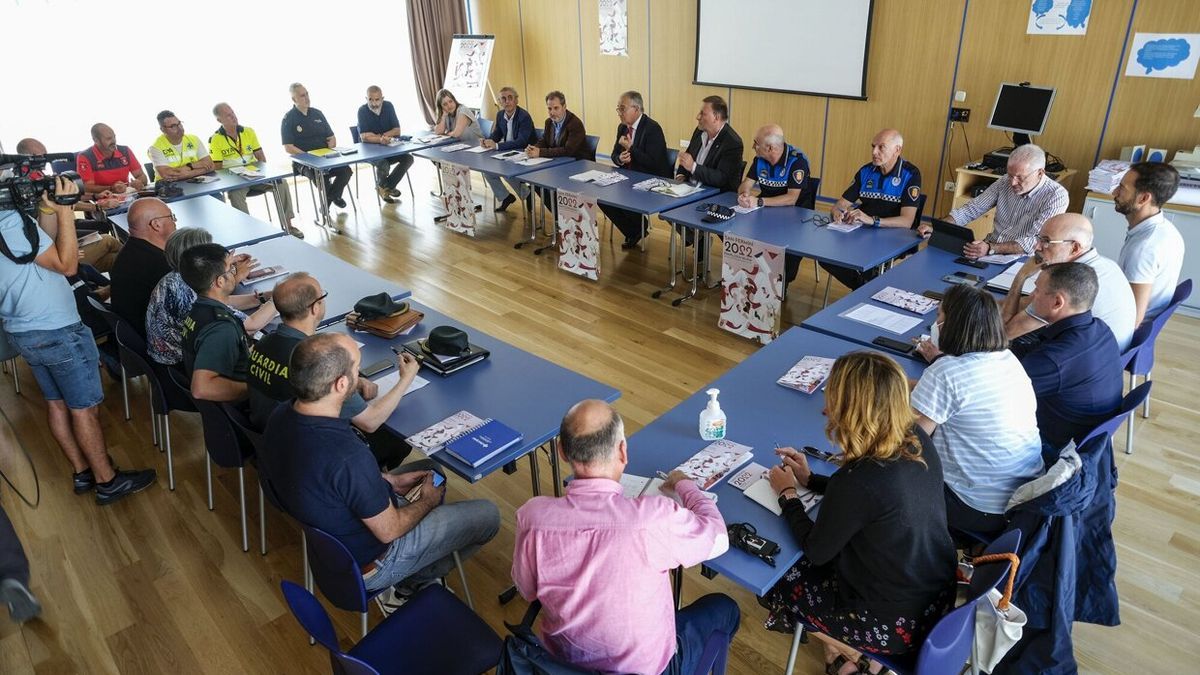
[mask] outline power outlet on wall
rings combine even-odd
[[[952,107],[950,113],[950,121],[955,121],[964,123],[969,122],[970,109],[957,107]]]
[[[956,188],[956,183],[953,181],[947,181],[944,185],[944,190],[948,192],[954,192]]]

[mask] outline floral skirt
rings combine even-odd
[[[855,649],[868,653],[895,655],[905,653],[919,646],[929,631],[954,605],[955,588],[948,588],[923,610],[910,615],[885,612],[860,606],[850,607],[839,599],[839,581],[832,566],[814,566],[804,557],[758,602],[771,611],[764,626],[771,631],[794,633],[798,621]]]

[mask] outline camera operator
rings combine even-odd
[[[0,260],[0,318],[13,346],[26,359],[45,397],[50,431],[73,468],[74,491],[79,494],[95,490],[97,504],[104,505],[143,489],[155,482],[155,470],[119,471],[109,458],[97,408],[104,398],[98,368],[98,353],[93,334],[80,320],[71,289],[64,276],[76,273],[78,265],[78,247],[72,205],[53,202],[44,191],[38,211],[55,217],[57,229],[53,242],[41,228],[29,225],[32,214],[16,210],[0,211],[0,237],[5,245]],[[55,195],[61,198],[79,194],[79,186],[66,175],[55,179]]]

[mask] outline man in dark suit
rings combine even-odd
[[[743,141],[728,123],[728,106],[722,97],[713,95],[703,98],[701,109],[696,118],[698,123],[686,150],[679,155],[675,176],[679,180],[694,181],[726,191],[737,191],[741,180],[744,164],[742,157],[744,148]],[[692,233],[688,231],[685,245],[691,245]],[[700,255],[704,256],[706,251],[702,244]],[[707,237],[703,237],[701,241],[707,241]]]
[[[570,157],[576,159],[595,160],[594,151],[589,147],[583,122],[566,108],[565,96],[561,91],[555,90],[546,95],[545,101],[547,106],[548,116],[544,124],[543,137],[527,147],[526,151],[529,157]],[[552,190],[542,190],[542,202],[548,205],[552,203]]]
[[[537,142],[533,122],[529,113],[518,105],[518,94],[514,87],[506,86],[499,91],[499,102],[500,110],[489,138],[482,140],[483,147],[500,151],[519,150]],[[516,197],[511,193],[503,180],[498,176],[485,174],[485,179],[491,188],[494,195],[501,200],[495,212],[503,212],[516,201]],[[528,198],[529,188],[523,185],[516,190],[521,193],[522,197]]]
[[[616,110],[621,121],[619,125],[611,156],[613,163],[617,166],[666,178],[671,176],[672,168],[668,163],[665,137],[660,125],[644,113],[643,98],[639,92],[629,90],[620,96]],[[643,219],[641,214],[615,207],[602,205],[601,209],[624,235],[623,251],[637,246],[643,235]]]

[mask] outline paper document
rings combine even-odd
[[[465,152],[477,154],[483,153],[488,151],[489,149],[481,145],[470,148]]]
[[[438,149],[443,152],[453,152],[465,149],[471,147],[465,143],[455,143],[453,144],[447,145],[439,147]]]
[[[333,150],[338,153],[344,155],[353,154],[358,152],[358,148],[354,147],[350,147],[336,146]]]
[[[888,286],[873,295],[871,299],[919,314],[924,314],[936,310],[940,303],[939,301],[916,293]]]
[[[762,207],[756,205],[749,207],[743,207],[739,205],[733,205],[732,210],[739,214],[746,214],[751,213],[758,210],[762,208]]]
[[[433,134],[423,136],[414,138],[413,140],[418,143],[422,143],[425,144],[442,140],[448,139],[448,136]]]
[[[828,229],[845,233],[851,232],[860,228],[862,224],[857,222],[851,223],[843,223],[834,221],[827,224]]]
[[[658,477],[650,478],[626,473],[621,476],[620,481],[626,498],[636,498],[646,496],[659,496],[669,498],[682,506],[682,501],[674,491],[667,492],[660,489],[664,481]],[[713,501],[717,501],[717,494],[701,490],[701,494]]]
[[[601,172],[601,176],[595,178],[592,182],[597,185],[606,186],[627,180],[628,180],[628,177],[618,172],[614,171],[612,172]]]
[[[660,186],[669,185],[670,182],[661,178],[649,178],[636,183],[631,187],[636,190],[645,191],[653,189]]]
[[[550,162],[553,158],[540,157],[535,158],[526,158],[516,163],[527,166],[536,166],[545,163]]]
[[[307,152],[308,154],[319,157],[334,156],[340,154],[336,149],[326,148],[320,148],[308,151]]]
[[[657,193],[673,197],[682,197],[701,191],[702,187],[685,183],[667,183],[669,184],[653,187],[651,191]]]
[[[210,175],[201,175],[188,179],[188,182],[202,184],[210,183],[218,181],[220,179],[216,176]]]
[[[1016,275],[1023,265],[1023,262],[1013,262],[1005,271],[985,283],[987,287],[999,290],[1009,291],[1016,277]],[[1040,274],[1039,270],[1027,278],[1022,287],[1021,291],[1023,295],[1030,295],[1034,289],[1036,280]]]
[[[920,324],[922,319],[903,315],[896,312],[863,303],[841,314],[845,318],[872,326],[900,335],[908,332]]]
[[[583,182],[591,182],[604,175],[606,173],[598,170],[590,170],[568,177],[572,180]]]
[[[377,386],[381,395],[391,390],[398,384],[400,376],[400,369],[394,368],[386,374],[373,381]],[[429,384],[429,381],[419,375],[417,375],[407,389],[405,395],[422,388]]]
[[[507,161],[520,162],[527,159],[528,155],[523,151],[517,150],[512,150],[499,153],[494,158]]]
[[[1023,254],[994,254],[990,255],[986,255],[978,258],[977,261],[992,264],[1008,264],[1023,257]]]
[[[781,378],[777,380],[777,384],[808,394],[812,394],[824,383],[830,372],[835,359],[815,356],[805,356],[785,373]]]

